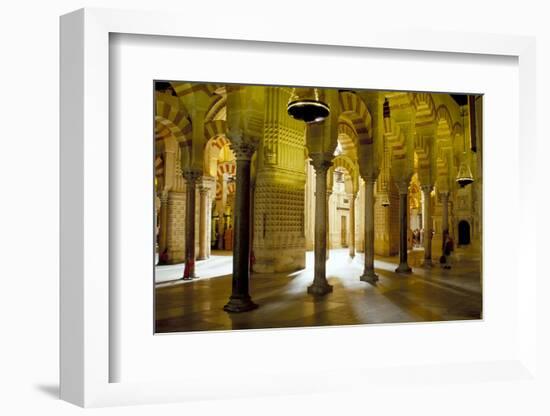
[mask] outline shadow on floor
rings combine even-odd
[[[50,397],[51,398],[55,399],[59,399],[60,392],[59,385],[57,384],[38,384],[40,385],[35,385],[36,390],[40,391],[41,392],[45,395]]]

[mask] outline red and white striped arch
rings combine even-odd
[[[343,91],[339,93],[340,112],[341,116],[344,116],[350,120],[357,135],[358,140],[358,144],[372,144],[372,119],[367,107],[363,100],[356,94],[349,91]]]

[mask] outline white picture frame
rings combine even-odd
[[[194,378],[192,382],[163,380],[154,382],[111,382],[110,365],[119,358],[110,347],[110,308],[116,307],[110,294],[109,228],[110,218],[109,196],[111,163],[109,156],[109,36],[116,33],[141,35],[271,42],[279,42],[284,50],[286,44],[297,44],[413,51],[428,51],[446,54],[502,55],[517,58],[519,70],[519,137],[532,144],[535,140],[535,50],[535,39],[527,37],[465,33],[429,33],[351,27],[335,36],[313,26],[310,30],[288,27],[282,33],[278,25],[265,22],[244,35],[235,33],[230,23],[205,28],[200,21],[186,20],[186,26],[181,26],[182,17],[177,14],[97,9],[83,9],[61,17],[61,310],[61,398],[82,407],[182,401],[200,398],[324,392],[338,391],[355,383],[390,383],[392,377],[403,380],[407,371],[389,367],[363,369],[333,368],[325,381],[320,384],[315,373],[294,374],[287,368],[265,380],[238,379],[230,386],[223,382],[221,373],[218,380]],[[409,382],[429,383],[439,379],[478,383],[486,378],[537,382],[536,270],[533,255],[536,238],[536,218],[532,215],[521,215],[518,225],[522,230],[517,256],[522,265],[524,283],[517,291],[517,347],[508,359],[462,363],[446,362],[436,365],[419,362]],[[517,193],[519,200],[518,213],[526,213],[534,197],[535,146],[522,146],[519,150],[520,178]]]

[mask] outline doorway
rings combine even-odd
[[[461,220],[458,225],[459,242],[457,243],[460,245],[466,245],[470,244],[470,225],[467,221],[463,220]]]
[[[341,246],[343,247],[347,247],[347,220],[346,216],[341,216]]]

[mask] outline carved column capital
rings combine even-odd
[[[409,180],[400,180],[396,182],[396,184],[398,189],[399,195],[404,195],[408,194],[409,182]]]
[[[171,148],[173,147],[165,147],[164,149],[164,153],[167,154],[175,154],[177,148],[175,147]],[[179,142],[178,144],[180,144]],[[180,146],[181,148],[181,145]]]
[[[377,175],[369,174],[371,175],[365,175],[363,178],[363,180],[366,182],[364,183],[370,185],[374,186],[376,182],[377,178]]]
[[[333,163],[331,159],[326,155],[322,153],[314,153],[309,155],[311,159],[310,163],[314,168],[317,175],[324,174],[325,176],[328,170],[329,170]]]
[[[191,169],[184,169],[182,173],[183,178],[186,180],[187,184],[191,184],[192,183],[194,184],[201,178],[202,174],[199,170]]]
[[[421,188],[422,192],[427,193],[431,193],[432,189],[433,191],[434,186],[430,184],[423,184],[425,185],[421,185]]]
[[[250,161],[253,155],[256,150],[257,146],[250,142],[242,141],[240,142],[234,142],[230,144],[230,148],[234,153],[237,161]]]
[[[380,168],[375,168],[371,166],[372,162],[368,159],[359,161],[359,174],[364,181],[374,184],[377,180],[379,176],[380,172]]]
[[[202,196],[203,196],[207,195],[209,191],[209,187],[202,184],[201,183],[198,187],[199,194]]]
[[[199,187],[203,187],[207,190],[206,191],[211,193],[214,192],[215,194],[216,182],[216,178],[208,175],[203,175],[198,182]]]

